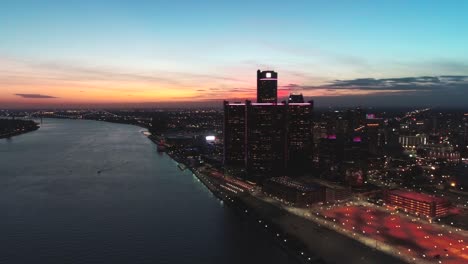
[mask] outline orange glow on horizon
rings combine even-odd
[[[82,67],[68,64],[43,66],[25,63],[20,60],[9,60],[0,58],[0,66],[7,70],[0,73],[0,108],[4,106],[37,106],[79,104],[131,104],[161,102],[200,102],[218,100],[237,100],[254,99],[256,95],[255,79],[254,75],[247,75],[244,69],[237,69],[224,76],[212,76],[202,73],[189,73],[185,74],[166,72],[157,73],[132,71],[128,70],[91,67]],[[279,82],[278,97],[281,101],[293,92],[300,93],[307,97],[363,96],[372,94],[402,92],[388,90],[384,91],[352,89],[340,89],[326,88],[319,86],[327,83],[316,83],[312,80],[301,77],[286,76]],[[315,85],[319,88],[312,89],[310,85]],[[291,83],[300,84],[289,87]],[[240,79],[236,76],[246,76]],[[302,88],[301,84],[309,88]]]

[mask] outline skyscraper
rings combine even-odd
[[[313,143],[313,119],[313,102],[304,103],[302,94],[298,95],[290,95],[288,102],[286,105],[286,141],[287,154],[286,159],[286,167],[288,168],[288,172],[292,175],[304,173],[311,168],[313,159],[312,153]]]
[[[223,162],[227,171],[231,174],[241,176],[245,173],[246,159],[246,107],[245,103],[230,103],[224,100],[224,153]]]
[[[248,101],[244,103],[234,103],[224,102],[224,165],[227,172],[254,182],[261,183],[266,179],[277,176],[302,174],[312,167],[312,150],[313,144],[312,123],[313,102],[304,103],[303,95],[291,95],[288,102],[277,103],[276,89],[277,85],[277,73],[270,71],[258,72],[258,88],[257,93],[259,102],[255,103]]]
[[[375,116],[371,116],[367,115],[370,116],[366,120],[365,132],[367,136],[365,141],[367,141],[369,154],[374,155],[381,155],[383,151],[383,147],[385,143],[384,122],[383,118],[375,118]]]
[[[257,70],[257,103],[277,103],[277,79],[278,75],[277,72],[271,71],[263,71]]]
[[[285,166],[285,131],[284,127],[285,121],[285,104],[281,103],[277,104],[269,103],[253,103],[246,101],[247,109],[247,154],[247,169],[248,179],[254,181],[261,182],[268,177],[279,176],[284,172]]]

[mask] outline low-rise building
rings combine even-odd
[[[304,183],[294,180],[289,177],[284,176],[280,177],[271,178],[265,181],[263,185],[263,191],[267,194],[283,201],[291,204],[297,206],[307,206],[314,203],[319,202],[323,202],[325,199],[325,187],[315,184],[308,184]]]
[[[389,205],[394,206],[407,212],[413,214],[426,216],[431,217],[438,217],[443,216],[448,214],[450,204],[448,200],[444,198],[432,196],[427,194],[420,193],[408,191],[398,190],[390,190],[385,192],[385,200]]]

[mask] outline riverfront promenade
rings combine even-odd
[[[377,263],[386,264],[391,264],[406,263],[400,259],[368,246],[352,238],[350,238],[323,225],[318,224],[290,211],[278,202],[262,198],[260,192],[257,186],[250,190],[245,189],[241,192],[242,187],[237,185],[238,188],[225,188],[232,183],[231,178],[220,175],[216,171],[214,174],[208,166],[204,168],[192,169],[194,175],[211,191],[228,205],[237,206],[240,204],[244,207],[242,210],[248,211],[250,215],[256,217],[255,221],[270,223],[279,229],[272,230],[278,237],[278,241],[289,253],[294,254],[305,263],[352,263],[373,264]],[[297,250],[297,244],[304,245],[302,250]],[[271,227],[266,224],[259,226],[267,229]],[[337,248],[340,249],[340,255],[336,253]],[[288,242],[293,244],[288,246]]]
[[[301,260],[331,263],[423,263],[445,263],[454,264],[468,261],[468,256],[465,252],[468,248],[465,244],[466,238],[463,231],[459,229],[415,221],[396,213],[389,212],[370,204],[352,204],[341,203],[324,206],[315,205],[310,208],[303,208],[293,207],[283,203],[264,194],[259,187],[225,175],[208,165],[191,169],[198,178],[219,198],[227,204],[234,204],[238,201],[257,218],[265,223],[264,227],[273,226],[279,230],[277,235],[286,238],[283,240],[277,239],[289,252],[298,256]],[[179,157],[177,161],[182,163],[185,159]],[[336,254],[338,248],[341,254]],[[296,241],[291,242],[290,238]]]

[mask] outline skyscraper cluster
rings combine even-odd
[[[227,173],[240,177],[253,182],[259,183],[268,178],[284,175],[294,176],[308,171],[312,165],[312,152],[313,144],[312,125],[313,102],[304,102],[302,95],[290,95],[287,101],[277,102],[277,73],[273,71],[263,71],[257,70],[257,102],[248,101],[242,102],[224,102],[224,164]]]

